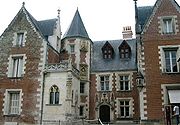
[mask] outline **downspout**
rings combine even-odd
[[[45,42],[46,42],[45,46],[45,50],[43,55],[45,56],[43,62],[43,68],[42,75],[43,73],[42,78],[43,76],[42,81],[42,94],[41,107],[41,112],[40,121],[40,125],[42,125],[43,119],[43,113],[44,99],[44,93],[45,81],[45,77],[47,73],[45,70],[45,65],[47,62],[47,50],[48,42],[44,41]]]

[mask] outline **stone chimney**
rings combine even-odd
[[[131,26],[125,26],[127,27],[123,27],[122,36],[123,34],[123,39],[132,39],[133,32],[132,31]]]

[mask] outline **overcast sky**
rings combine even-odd
[[[31,13],[36,20],[43,20],[47,19],[56,18],[58,13],[57,12],[58,9],[62,10],[60,14],[61,20],[62,34],[64,34],[69,26],[71,22],[77,8],[78,8],[79,11],[84,24],[87,31],[92,41],[99,40],[105,40],[122,39],[122,32],[123,26],[132,26],[134,33],[134,27],[135,23],[134,16],[134,0],[1,0],[0,7],[0,34],[2,34],[5,29],[9,24],[21,8],[22,4],[23,1],[25,2],[25,6],[27,10]],[[137,4],[139,5],[137,6],[152,6],[157,1],[155,0],[138,0]],[[180,0],[176,0],[177,1],[180,5]]]

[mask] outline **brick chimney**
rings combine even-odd
[[[131,26],[125,26],[127,27],[123,27],[122,36],[123,34],[123,39],[132,39],[132,35],[133,35],[132,31]]]

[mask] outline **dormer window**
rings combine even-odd
[[[130,58],[131,54],[131,49],[126,41],[124,40],[120,46],[119,45],[119,50],[120,58],[124,59],[125,58]]]
[[[114,52],[113,48],[108,41],[107,41],[102,48],[103,58],[106,59],[112,59],[113,57]]]

